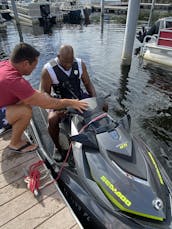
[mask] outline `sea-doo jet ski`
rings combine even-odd
[[[108,114],[103,112],[97,98],[89,98],[84,100],[89,103],[89,109],[82,114],[69,110],[70,116],[67,121],[62,122],[61,128],[64,136],[61,140],[68,139],[70,145],[68,153],[70,153],[68,161],[64,166],[58,183],[64,195],[72,207],[83,216],[81,220],[88,225],[84,228],[107,228],[111,229],[126,228],[165,229],[172,228],[172,203],[171,199],[172,195],[172,188],[171,183],[160,164],[155,155],[145,143],[137,137],[132,135],[130,131],[130,119],[129,114],[118,122],[113,120]],[[45,153],[42,155],[54,169],[55,163],[52,156]],[[32,122],[33,132],[37,130]],[[34,135],[39,137],[39,131]]]

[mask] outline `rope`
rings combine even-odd
[[[28,184],[27,185],[28,189],[30,189],[30,191],[36,195],[38,195],[38,191],[40,186],[40,172],[38,168],[40,166],[44,164],[44,161],[43,160],[39,160],[39,161],[31,165],[29,169],[29,175],[25,177],[24,181]]]

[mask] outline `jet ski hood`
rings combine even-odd
[[[109,147],[105,148],[107,146],[103,144],[102,137],[105,142],[106,137],[101,134],[102,136],[97,136],[98,142],[101,149],[101,153],[90,155],[90,153],[86,152],[87,157],[91,173],[93,178],[108,199],[114,206],[119,208],[122,211],[140,216],[146,217],[152,219],[163,221],[166,217],[166,208],[165,204],[167,200],[166,198],[165,191],[164,183],[159,171],[153,155],[150,151],[147,151],[147,158],[143,154],[140,148],[140,155],[135,158],[132,151],[134,147],[137,147],[135,141],[123,141],[114,145],[114,150],[109,150]],[[149,164],[145,163],[149,160]],[[126,150],[128,146],[129,150]],[[111,138],[111,135],[108,137]]]

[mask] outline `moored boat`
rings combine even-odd
[[[68,23],[75,24],[79,24],[83,19],[85,20],[89,20],[89,14],[91,13],[91,9],[87,3],[83,3],[79,0],[64,0],[66,1],[61,1],[59,4],[60,10],[63,14],[63,22]]]
[[[172,67],[172,17],[169,17],[161,19],[155,23],[153,27],[145,33],[143,40],[143,45],[141,48],[140,54],[144,59],[149,61],[156,62],[156,63]]]
[[[9,9],[7,0],[0,0],[0,13],[2,17],[6,20],[11,20],[10,11]]]
[[[60,20],[60,18],[59,5],[55,4],[55,2],[48,2],[44,0],[39,0],[41,1],[25,1],[15,2],[19,19],[22,24],[33,26],[31,25],[35,24],[39,24],[43,26],[45,25],[43,24],[49,22],[51,25],[56,23],[56,21]],[[9,9],[10,7],[12,17],[14,17],[13,9],[10,3],[9,4]]]

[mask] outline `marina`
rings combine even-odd
[[[169,186],[171,185],[172,169],[172,118],[172,84],[171,80],[172,72],[171,66],[163,67],[159,63],[144,59],[133,54],[132,59],[132,63],[130,67],[121,65],[121,56],[126,25],[106,20],[103,24],[91,21],[91,24],[67,24],[53,25],[51,34],[45,34],[40,25],[28,26],[21,25],[21,34],[19,34],[15,25],[12,21],[7,22],[7,28],[0,38],[0,46],[8,55],[22,35],[24,41],[31,44],[41,52],[38,65],[32,74],[27,78],[34,88],[39,88],[41,70],[44,64],[56,56],[61,44],[70,44],[74,47],[75,56],[83,59],[87,67],[91,80],[95,86],[98,97],[104,97],[110,94],[107,100],[109,105],[109,109],[108,113],[117,123],[123,117],[128,114],[131,118],[131,134],[141,138],[150,148],[150,152],[154,152],[154,154],[149,153],[149,161],[155,174],[161,174],[156,181],[161,184],[165,181]],[[9,219],[6,215],[3,220],[4,228],[16,227],[14,223],[19,221],[23,217],[27,223],[28,218],[34,219],[31,228],[43,227],[58,228],[93,228],[90,226],[101,228],[99,224],[90,218],[90,215],[81,208],[82,205],[74,199],[72,195],[77,189],[75,185],[75,178],[78,168],[82,171],[80,174],[87,169],[86,163],[81,167],[72,168],[73,164],[67,163],[64,167],[64,171],[61,178],[57,183],[52,185],[52,198],[54,198],[54,194],[56,187],[60,194],[52,204],[52,213],[49,213],[48,198],[46,189],[40,202],[45,199],[48,203],[45,206],[47,213],[51,217],[43,218],[43,211],[38,210],[36,217],[31,216],[29,210],[19,210],[19,216],[13,215]],[[37,162],[40,158],[47,162],[45,164],[53,170],[49,180],[55,179],[57,175],[59,167],[52,159],[53,149],[53,145],[51,140],[47,133],[47,128],[46,117],[44,117],[44,111],[34,108],[34,113],[32,122],[26,132],[32,141],[39,143],[40,147],[43,151],[38,153],[41,157],[37,155],[32,158],[32,154],[20,164],[29,166],[31,162]],[[93,182],[96,178],[98,183],[99,176],[95,173],[96,169],[109,173],[102,166],[99,158],[95,168],[90,155],[95,153],[89,153],[89,149],[87,149],[85,158],[87,158],[92,174],[88,176],[89,172],[85,172],[81,183],[85,183],[89,194],[90,188],[94,187]],[[10,163],[6,151],[10,135],[6,134],[0,141],[2,156],[4,157],[1,162]],[[79,189],[78,196],[82,196],[90,206],[87,210],[92,209],[91,213],[97,214],[101,217],[101,212],[98,207],[94,204],[94,199],[88,201],[89,197]],[[126,215],[125,211],[129,206],[131,196],[125,193],[126,187],[120,189],[122,197],[119,201],[123,200],[124,208],[115,203]],[[129,165],[123,166],[122,159],[117,160],[112,154],[113,166],[117,163],[116,170],[120,166],[119,173],[123,170],[128,169],[128,174],[136,174]],[[155,211],[155,218],[159,220],[159,227],[171,229],[170,225],[165,226],[166,220],[164,217],[164,213]],[[32,210],[31,205],[38,206],[32,193],[23,186],[21,186],[31,203],[28,208]],[[102,178],[101,183],[106,188],[113,183],[107,175]],[[146,176],[142,169],[139,173],[139,178],[132,178],[148,187],[148,181],[141,181],[142,176]],[[107,192],[105,191],[107,199],[102,198],[100,202],[109,199],[106,206],[109,206],[113,199],[108,197]],[[120,149],[128,147],[125,141],[119,143]],[[80,160],[85,160],[76,154],[83,154],[77,150],[74,156]],[[9,187],[13,181],[6,179],[5,187]],[[25,197],[19,191],[19,196],[11,198],[15,200]],[[9,195],[5,196],[3,191],[3,199],[10,203]],[[59,221],[62,215],[69,219],[64,222]],[[68,186],[74,187],[72,192],[64,185],[65,181]],[[136,38],[134,44],[134,48],[140,46]],[[8,172],[7,168],[2,174],[3,180]],[[20,176],[19,190],[21,185],[25,185]],[[106,225],[113,228],[109,217],[109,220]],[[105,137],[98,140],[99,144],[104,142]],[[147,167],[142,164],[135,169]],[[101,219],[106,219],[107,214],[103,214]],[[122,132],[117,130],[118,134],[114,136],[121,135]],[[97,189],[97,197],[100,191],[102,189]],[[155,225],[150,219],[150,225]],[[17,171],[12,171],[9,167],[9,173]],[[100,134],[102,130],[95,131]],[[151,218],[149,213],[145,216]],[[130,217],[134,212],[129,212]],[[74,142],[74,146],[80,143]],[[122,185],[118,180],[118,186]],[[139,23],[137,30],[141,27]],[[19,159],[25,157],[20,155]],[[14,186],[19,184],[14,182]],[[165,223],[160,222],[165,219]],[[88,178],[87,182],[83,179]],[[90,187],[87,186],[90,181]],[[110,127],[109,131],[113,131]],[[130,145],[129,140],[126,141]],[[116,195],[114,191],[112,195]],[[66,199],[63,201],[64,195]],[[116,176],[115,173],[112,179]]]
[[[80,23],[81,20],[85,18],[86,15],[88,10],[88,6],[81,3],[79,0],[73,1],[65,0],[67,1],[52,1],[48,2],[44,0],[41,0],[37,1],[23,1],[15,2],[15,5],[20,23],[24,25],[33,26],[34,24],[38,24],[41,26],[51,26],[54,24],[63,22],[74,23]],[[13,18],[15,17],[13,7],[12,5],[9,1],[8,4],[10,12],[11,17]]]

